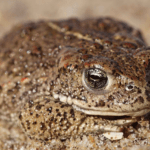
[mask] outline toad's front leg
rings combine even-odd
[[[21,112],[19,117],[21,122],[22,127],[23,127],[26,134],[32,139],[38,140],[47,141],[51,139],[64,139],[72,137],[70,136],[76,137],[85,134],[94,133],[102,133],[108,131],[112,131],[119,132],[123,129],[120,122],[120,125],[115,125],[113,121],[109,121],[101,118],[100,116],[98,117],[94,116],[90,116],[80,112],[73,109],[72,106],[67,105],[58,101],[43,100],[39,98],[35,102],[31,102],[31,101],[26,104],[24,108]]]

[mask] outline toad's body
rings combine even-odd
[[[63,139],[92,133],[96,134],[108,131],[120,132],[126,125],[131,124],[137,121],[137,117],[142,116],[149,112],[150,108],[150,97],[149,93],[150,89],[149,85],[150,77],[150,63],[149,59],[150,53],[139,31],[134,29],[123,22],[119,22],[108,18],[102,18],[90,20],[80,21],[75,19],[71,19],[66,21],[54,22],[46,22],[32,23],[19,26],[13,29],[0,43],[0,117],[2,124],[17,124],[19,120],[22,128],[31,139],[46,141],[53,139]],[[122,119],[115,119],[116,116],[121,116]],[[124,116],[130,116],[126,120]]]

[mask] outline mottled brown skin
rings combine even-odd
[[[37,23],[30,23],[18,26],[12,29],[12,31],[1,40],[0,45],[0,117],[1,121],[16,123],[20,119],[21,127],[30,138],[38,140],[47,141],[51,139],[63,139],[91,133],[96,134],[108,131],[122,131],[124,126],[129,123],[119,124],[114,116],[131,116],[131,121],[133,116],[137,117],[142,116],[149,112],[150,102],[150,87],[149,83],[150,79],[150,52],[144,41],[140,32],[123,22],[108,18],[100,18],[82,21],[75,19],[71,19],[63,21],[49,22],[42,21]],[[92,68],[96,68],[97,66],[109,76],[111,81],[109,86],[98,90],[91,89],[84,84],[84,80],[83,73],[85,69]],[[108,119],[104,116],[111,116],[115,118]],[[129,124],[137,121],[133,119]]]

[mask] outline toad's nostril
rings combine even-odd
[[[129,83],[126,87],[125,89],[128,91],[130,91],[134,89],[134,87],[133,83]]]

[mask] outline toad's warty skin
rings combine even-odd
[[[122,132],[127,125],[137,122],[140,117],[146,114],[150,111],[150,48],[146,46],[140,31],[135,29],[123,22],[108,18],[100,18],[98,19],[89,19],[81,21],[76,19],[72,19],[59,21],[43,21],[36,23],[30,23],[18,26],[12,29],[12,31],[1,40],[0,45],[0,117],[1,121],[6,121],[16,123],[20,122],[21,127],[30,138],[35,140],[48,141],[52,139],[64,139],[72,137],[77,137],[86,134],[99,134],[107,131],[116,132]]]

